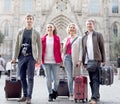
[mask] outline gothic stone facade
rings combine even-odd
[[[58,34],[61,38],[61,40],[65,38],[67,36],[66,32],[66,28],[69,23],[76,23],[78,26],[78,35],[83,36],[86,29],[85,24],[85,23],[88,18],[92,18],[95,19],[95,29],[103,34],[105,40],[106,58],[108,62],[110,59],[110,43],[114,34],[113,29],[115,24],[117,27],[116,33],[117,31],[119,34],[120,28],[120,7],[119,7],[117,12],[113,13],[112,9],[115,3],[114,2],[115,0],[5,0],[0,0],[0,30],[5,36],[5,38],[4,43],[1,44],[0,49],[0,53],[4,54],[7,58],[11,58],[12,56],[14,44],[17,33],[19,29],[24,27],[24,18],[27,13],[29,13],[33,14],[35,18],[35,22],[34,27],[39,31],[41,36],[45,33],[45,28],[47,23],[53,23],[56,25]],[[116,0],[119,5],[120,4],[120,0]]]

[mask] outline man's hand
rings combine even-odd
[[[79,67],[81,66],[81,61],[79,61],[76,66]]]
[[[41,60],[38,59],[36,62],[37,64],[41,64]]]
[[[103,62],[102,61],[101,66],[105,66],[105,62]]]

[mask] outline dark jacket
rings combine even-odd
[[[98,61],[105,62],[105,53],[104,44],[104,40],[102,34],[95,31],[93,31],[92,40],[93,38],[93,47],[94,55],[94,59]],[[85,32],[85,34],[82,39],[82,53],[83,51],[82,58],[83,64],[85,64],[85,60],[87,51],[86,45],[87,39],[88,34],[87,33],[89,32]]]

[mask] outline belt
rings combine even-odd
[[[29,56],[33,54],[31,53],[27,53],[22,56]]]

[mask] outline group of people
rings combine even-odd
[[[75,76],[80,75],[80,68],[82,64],[85,68],[89,59],[98,61],[98,65],[99,67],[101,63],[105,64],[105,59],[104,40],[102,34],[94,30],[94,20],[90,19],[86,21],[86,26],[87,30],[82,38],[80,35],[77,35],[77,28],[76,24],[72,23],[68,25],[67,30],[67,32],[68,36],[62,41],[63,45],[61,47],[61,43],[60,38],[57,34],[56,28],[54,24],[51,23],[47,24],[46,29],[46,34],[41,37],[39,33],[33,28],[34,17],[31,15],[27,15],[25,18],[26,25],[25,28],[19,31],[15,45],[15,51],[13,57],[12,62],[16,62],[17,58],[18,60],[18,66],[20,74],[19,73],[21,81],[23,90],[23,97],[18,100],[20,102],[26,101],[26,104],[31,104],[32,95],[34,82],[34,76],[35,64],[43,64],[45,67],[45,72],[49,96],[48,97],[48,101],[53,101],[57,96],[57,90],[59,82],[59,70],[62,63],[65,68],[65,70],[67,74],[68,81],[69,95],[69,99],[73,101],[73,93],[74,95],[73,89],[73,85]],[[96,104],[99,99],[100,99],[99,88],[99,82],[98,78],[99,76],[98,71],[97,69],[94,73],[92,72],[88,72],[89,74],[91,91],[92,93],[91,97],[90,104]],[[54,82],[54,84],[51,83]]]

